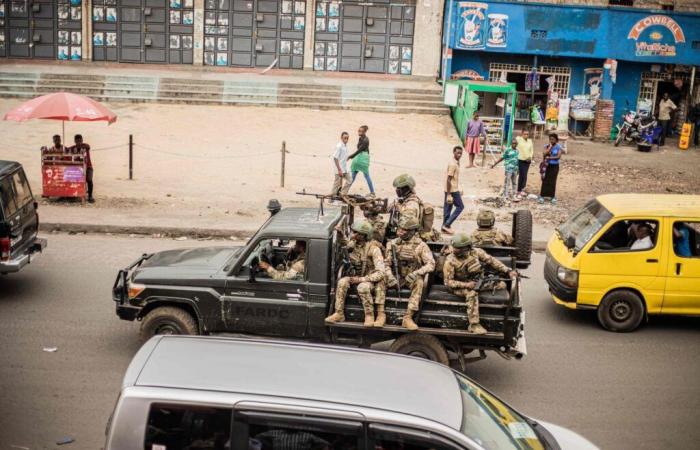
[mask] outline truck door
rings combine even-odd
[[[673,243],[669,247],[669,254],[665,293],[661,313],[666,314],[700,314],[700,222],[697,218],[693,220],[671,219],[673,226],[666,231],[672,235],[666,237]]]
[[[288,239],[261,238],[249,248],[249,253],[244,257],[243,262],[227,280],[225,295],[222,299],[222,317],[227,331],[267,336],[306,337],[308,315],[308,260],[306,265],[307,270],[292,277],[288,269],[289,256],[297,241]],[[275,278],[264,271],[255,269],[255,262],[262,259],[270,261],[271,265],[278,274],[286,274],[283,278]],[[250,274],[251,270],[255,271],[254,279]]]

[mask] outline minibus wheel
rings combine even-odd
[[[644,304],[639,295],[634,292],[627,290],[617,290],[607,294],[599,305],[597,312],[597,317],[599,322],[602,327],[609,331],[618,332],[629,332],[635,330],[642,322],[644,315]]]

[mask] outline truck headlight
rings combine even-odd
[[[560,266],[557,270],[557,278],[565,285],[569,287],[573,288],[577,287],[578,281],[578,271],[565,268]]]
[[[146,286],[141,284],[129,283],[128,286],[128,298],[131,299],[136,298],[144,289],[145,291]]]

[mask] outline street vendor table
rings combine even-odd
[[[51,152],[50,150],[42,149],[41,161],[42,181],[42,197],[60,197],[79,198],[84,201],[86,196],[86,166],[85,155],[83,151],[72,152],[66,149],[64,152]]]

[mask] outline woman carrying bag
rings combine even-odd
[[[549,144],[545,146],[542,163],[540,165],[540,171],[542,178],[542,183],[540,195],[538,199],[538,203],[544,203],[546,198],[550,198],[553,205],[557,203],[555,196],[556,190],[556,186],[559,169],[561,154],[562,149],[558,142],[558,136],[555,134],[549,134]]]
[[[353,184],[357,176],[358,172],[362,172],[366,180],[371,196],[375,193],[373,184],[369,172],[370,157],[369,156],[369,139],[366,134],[368,126],[362,125],[358,131],[357,151],[347,157],[352,160],[351,166],[352,178],[351,186]]]

